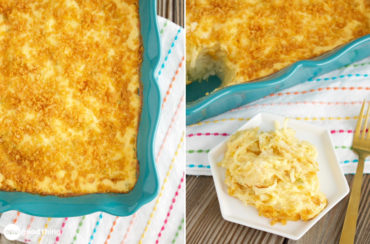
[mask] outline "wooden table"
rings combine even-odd
[[[183,27],[184,27],[185,17],[184,19],[185,0],[157,0],[157,3],[158,15],[162,16],[166,18]]]
[[[315,225],[298,241],[293,241],[279,236],[256,230],[240,225],[225,221],[221,215],[212,177],[202,176],[197,177],[193,176],[187,176],[186,191],[187,191],[186,200],[186,224],[187,244],[204,243],[245,243],[249,244],[280,243],[314,244],[325,243],[325,244],[338,243],[340,236],[345,214],[348,198],[346,197]],[[366,244],[370,243],[370,175],[365,175],[362,187],[362,197],[360,205],[358,224],[355,244]],[[354,175],[346,175],[347,179],[350,185]]]

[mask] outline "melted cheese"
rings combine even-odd
[[[218,75],[223,82],[221,87],[251,81],[271,74],[286,67],[294,62],[305,59],[310,59],[320,55],[352,40],[370,33],[370,2],[366,0],[329,0],[325,1],[319,0],[293,0],[289,1],[283,0],[266,1],[262,0],[187,0],[186,4],[187,8],[186,14],[187,40],[187,78],[188,82],[207,79],[210,75]]]
[[[137,180],[138,166],[136,151],[136,139],[141,108],[141,98],[139,94],[140,82],[139,74],[142,57],[142,51],[137,0],[87,1],[66,0],[62,1],[45,0],[41,1],[18,0],[14,1],[0,0],[0,189],[7,191],[21,191],[33,193],[59,195],[73,195],[102,192],[128,192],[133,188]]]
[[[282,129],[277,129],[273,132],[260,132],[258,128],[241,131],[231,136],[227,144],[227,150],[223,160],[218,164],[226,169],[226,177],[225,182],[228,187],[228,193],[244,202],[257,208],[259,214],[271,219],[271,224],[278,222],[285,224],[287,220],[309,220],[313,218],[323,210],[327,204],[327,200],[323,193],[320,192],[317,174],[319,170],[318,164],[316,160],[317,154],[315,147],[306,141],[300,141],[295,138],[295,132],[291,129],[286,128]]]

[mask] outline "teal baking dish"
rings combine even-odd
[[[159,184],[155,166],[154,147],[155,137],[161,104],[160,93],[154,73],[160,58],[160,43],[156,15],[156,0],[140,0],[140,11],[141,31],[144,50],[141,71],[141,79],[143,90],[143,104],[139,129],[137,147],[140,172],[137,183],[132,191],[126,194],[107,193],[101,194],[91,194],[80,196],[70,197],[43,196],[20,192],[0,192],[0,212],[11,210],[16,210],[28,214],[43,217],[69,217],[85,215],[94,212],[101,211],[118,216],[127,216],[132,214],[145,204],[155,198],[158,193]]]
[[[366,57],[370,56],[370,35],[366,35],[334,50],[311,60],[305,60],[297,62],[280,71],[262,79],[249,83],[236,85],[224,88],[211,93],[205,97],[204,94],[208,91],[210,86],[217,87],[220,82],[213,76],[209,81],[197,82],[187,85],[186,89],[187,97],[186,120],[187,125],[193,124],[205,119],[212,117],[261,98],[270,94],[306,81],[315,77],[360,60]]]

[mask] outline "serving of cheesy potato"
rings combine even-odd
[[[324,194],[320,192],[319,181],[317,174],[319,170],[317,159],[317,152],[315,147],[308,142],[298,140],[295,136],[295,131],[285,127],[271,132],[262,132],[257,128],[250,129],[239,131],[230,137],[227,143],[227,150],[222,161],[218,164],[222,167],[226,169],[226,174],[225,183],[228,188],[228,194],[239,199],[246,204],[252,205],[258,210],[259,214],[271,219],[271,224],[280,223],[284,224],[290,220],[294,221],[301,220],[307,221],[318,215],[327,206],[327,200]]]
[[[350,41],[370,33],[370,0],[275,0],[271,1],[259,0],[186,0],[186,42],[187,48],[186,61],[188,82],[206,80],[209,76],[216,75],[222,80],[221,87],[248,82],[267,76],[288,66],[296,61],[313,58],[331,50]]]
[[[124,193],[129,192],[136,184],[138,173],[138,161],[136,151],[137,132],[141,110],[140,79],[140,71],[142,56],[138,0],[77,1],[73,0],[54,1],[50,0],[0,0],[0,173],[0,191],[16,191],[52,195],[78,195],[90,193],[115,192]]]

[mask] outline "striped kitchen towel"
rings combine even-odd
[[[158,17],[162,48],[162,57],[156,74],[160,87],[163,101],[161,114],[156,141],[156,155],[157,167],[160,183],[160,191],[157,198],[144,206],[132,216],[126,217],[118,217],[100,212],[80,217],[66,218],[43,218],[31,216],[15,211],[10,211],[2,214],[0,220],[0,234],[10,224],[15,224],[20,230],[17,240],[27,243],[41,243],[60,244],[99,243],[184,243],[184,223],[185,193],[184,188],[185,166],[185,87],[184,51],[185,36],[184,29],[171,22],[160,17]]]
[[[334,71],[307,81],[298,85],[263,98],[251,103],[232,110],[220,115],[187,127],[186,140],[187,159],[186,172],[190,175],[209,175],[211,174],[207,156],[208,151],[215,146],[226,137],[248,121],[248,119],[261,112],[268,112],[299,120],[305,121],[328,129],[331,134],[337,156],[343,169],[346,174],[354,173],[358,159],[357,155],[351,150],[353,133],[361,106],[364,99],[370,100],[370,57],[359,62],[346,66]],[[365,173],[370,173],[370,158],[365,162]]]

